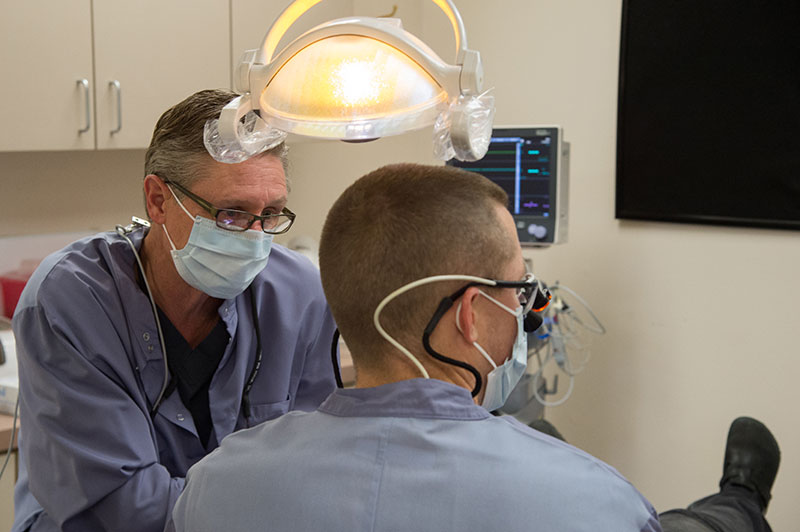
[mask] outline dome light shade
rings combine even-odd
[[[235,163],[268,149],[285,139],[288,132],[321,139],[364,140],[399,134],[434,125],[434,152],[470,158],[482,158],[488,142],[494,110],[493,99],[482,94],[483,72],[479,53],[468,49],[462,20],[451,0],[432,0],[448,17],[455,33],[456,57],[454,64],[445,62],[421,40],[403,29],[400,19],[361,17],[348,17],[326,22],[308,31],[277,52],[277,45],[289,27],[307,10],[322,0],[294,0],[274,22],[260,48],[245,53],[234,75],[234,88],[241,95],[225,106],[218,119],[210,120],[206,125],[204,140],[209,153],[218,161]]]
[[[261,92],[259,102],[264,120],[270,125],[288,132],[314,137],[347,139],[352,140],[392,135],[427,126],[433,123],[448,101],[447,93],[439,83],[417,63],[394,47],[373,38],[351,35],[339,35],[321,39],[302,49],[281,67]]]

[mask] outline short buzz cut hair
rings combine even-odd
[[[382,368],[382,361],[373,355],[390,347],[373,326],[373,313],[380,302],[393,291],[415,280],[435,275],[460,274],[491,278],[500,277],[514,255],[514,243],[498,218],[496,209],[507,205],[508,197],[504,190],[481,175],[452,167],[411,164],[397,164],[382,167],[363,176],[345,190],[329,211],[321,236],[319,256],[323,287],[337,325],[351,350],[363,354],[354,360],[357,367]],[[406,347],[419,344],[425,327],[442,299],[465,284],[457,281],[431,284],[402,294],[386,306],[381,314],[381,324],[390,335]]]
[[[219,117],[223,107],[239,95],[224,89],[208,89],[196,92],[164,112],[156,123],[151,141],[145,155],[144,176],[152,174],[174,181],[189,189],[195,180],[205,177],[204,170],[212,160],[206,149],[204,142],[204,128],[207,121]],[[272,155],[281,161],[285,174],[288,170],[288,148],[283,143],[256,156]]]

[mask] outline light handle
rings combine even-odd
[[[249,95],[244,95],[235,98],[225,105],[221,112],[218,123],[219,134],[221,138],[225,139],[229,142],[234,139],[240,144],[242,139],[239,137],[238,125],[245,114],[253,109]]]
[[[266,64],[273,59],[278,44],[287,31],[296,21],[302,15],[312,7],[323,0],[294,0],[279,16],[269,30],[259,51],[256,59],[256,63]],[[467,49],[466,32],[460,14],[451,0],[432,0],[444,13],[450,21],[454,31],[457,62],[460,62],[463,52]]]

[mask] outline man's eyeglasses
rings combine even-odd
[[[233,209],[218,209],[209,202],[194,194],[178,183],[164,178],[163,182],[169,186],[173,186],[194,201],[214,217],[217,226],[223,229],[236,232],[247,231],[256,221],[260,221],[263,232],[270,234],[281,234],[287,232],[292,225],[296,217],[295,213],[284,207],[280,213],[261,215],[257,215],[244,211]]]
[[[508,287],[517,288],[517,294],[520,304],[523,308],[523,316],[531,311],[540,312],[548,306],[552,297],[549,291],[541,285],[532,273],[527,273],[519,285],[514,282],[497,281],[496,286],[501,287],[507,286]]]
[[[526,315],[531,311],[540,312],[549,305],[551,297],[550,293],[547,289],[542,287],[539,282],[532,273],[526,273],[522,280],[518,281],[512,281],[492,280],[493,284],[489,285],[483,282],[470,282],[449,297],[453,301],[461,297],[468,288],[474,286],[489,286],[497,288],[512,288],[516,289],[516,293],[519,303],[522,308],[522,314]]]
[[[521,307],[526,332],[531,332],[540,326],[543,318],[538,314],[548,306],[552,297],[548,289],[539,282],[532,273],[526,273],[521,281],[508,281],[489,279],[468,282],[457,291],[441,301],[439,306],[427,326],[424,335],[430,335],[440,319],[449,308],[472,286],[478,286],[500,288],[512,288],[516,289],[517,298]],[[427,340],[424,336],[423,342]]]

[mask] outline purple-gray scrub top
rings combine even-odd
[[[100,530],[148,532],[161,531],[182,488],[187,470],[208,453],[198,438],[192,417],[176,392],[166,397],[153,419],[149,412],[163,384],[164,362],[150,300],[137,284],[135,259],[129,244],[113,231],[81,239],[45,259],[27,284],[13,318],[19,364],[21,401],[20,470],[15,496],[15,532],[26,530]],[[238,429],[280,416],[291,410],[314,410],[335,387],[329,350],[335,326],[323,294],[318,270],[305,257],[273,244],[268,264],[245,293],[222,303],[218,311],[231,337],[209,387],[210,410],[217,442]],[[252,418],[245,420],[240,407],[245,383],[256,358],[256,325],[260,328],[263,346],[263,362],[250,394]],[[249,292],[256,297],[258,324],[254,324]],[[136,247],[140,249],[144,229],[130,235]]]

